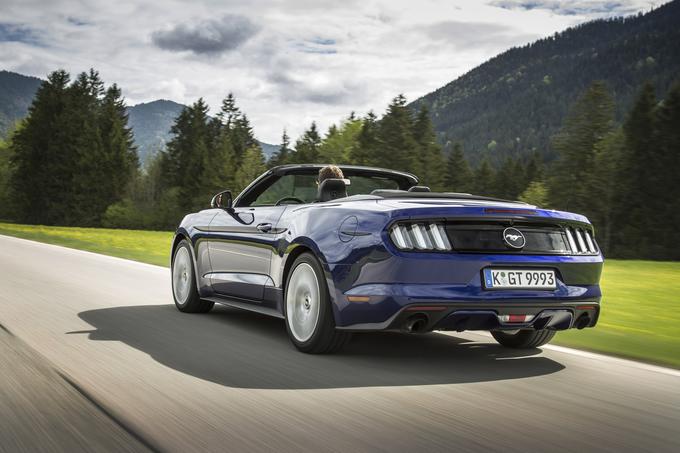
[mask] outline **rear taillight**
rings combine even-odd
[[[594,254],[599,253],[591,232],[588,229],[584,228],[568,226],[565,230],[570,247],[572,252],[576,254]]]
[[[401,250],[432,250],[448,251],[452,249],[451,244],[446,234],[445,228],[442,223],[432,222],[421,222],[417,223],[397,223],[390,228],[390,237],[395,246]]]

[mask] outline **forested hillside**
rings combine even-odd
[[[458,141],[475,166],[487,155],[492,165],[497,166],[506,157],[528,156],[537,150],[548,162],[557,157],[550,139],[558,130],[570,107],[594,80],[603,80],[616,98],[616,120],[621,122],[632,104],[638,89],[644,82],[651,82],[657,96],[663,96],[680,73],[680,1],[676,0],[643,15],[590,22],[520,48],[514,48],[495,57],[445,86],[417,100],[411,105],[416,112],[424,104],[430,111],[438,140],[448,153]]]
[[[6,136],[7,132],[12,128],[16,121],[26,116],[28,109],[32,102],[36,92],[42,81],[40,79],[2,70],[0,70],[0,138]]]

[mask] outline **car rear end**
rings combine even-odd
[[[601,294],[599,284],[603,258],[597,245],[594,229],[585,217],[565,212],[537,209],[528,205],[465,200],[383,200],[382,204],[392,208],[379,234],[380,245],[362,248],[365,254],[357,259],[351,271],[341,265],[334,267],[338,326],[350,330],[402,330],[408,332],[484,330],[502,332],[561,330],[595,326],[599,315]]]

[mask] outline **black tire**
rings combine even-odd
[[[296,348],[302,352],[313,354],[321,354],[337,352],[349,341],[351,334],[336,329],[329,293],[322,267],[316,258],[311,253],[302,253],[294,262],[287,277],[284,292],[284,312],[286,320],[286,327],[289,337]],[[298,340],[292,329],[288,313],[288,292],[292,277],[296,273],[296,269],[303,264],[310,266],[314,272],[319,289],[318,316],[311,337],[303,341]]]
[[[191,248],[187,240],[183,239],[175,250],[173,257],[171,271],[173,299],[178,310],[185,313],[208,313],[213,307],[215,303],[207,301],[201,299],[197,289],[196,278],[196,274],[193,262]],[[180,284],[186,293],[179,289],[175,284],[177,278],[184,278],[186,281]]]
[[[498,343],[506,347],[520,349],[530,349],[539,347],[550,342],[555,335],[556,331],[552,330],[521,330],[515,333],[509,333],[502,331],[492,331],[491,334]]]

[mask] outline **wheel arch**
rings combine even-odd
[[[177,248],[182,241],[186,240],[190,249],[190,255],[192,259],[193,267],[195,276],[194,283],[200,295],[201,293],[201,286],[199,282],[199,270],[195,251],[194,246],[187,232],[180,230],[175,235],[172,242],[170,258],[170,268],[172,273],[174,257]]]
[[[323,272],[332,306],[332,311],[334,319],[337,323],[339,317],[337,305],[335,299],[335,285],[328,265],[318,251],[308,244],[303,242],[294,243],[294,247],[287,255],[284,264],[281,279],[282,303],[285,297],[286,285],[288,277],[297,258],[304,253],[310,253],[319,263]]]

